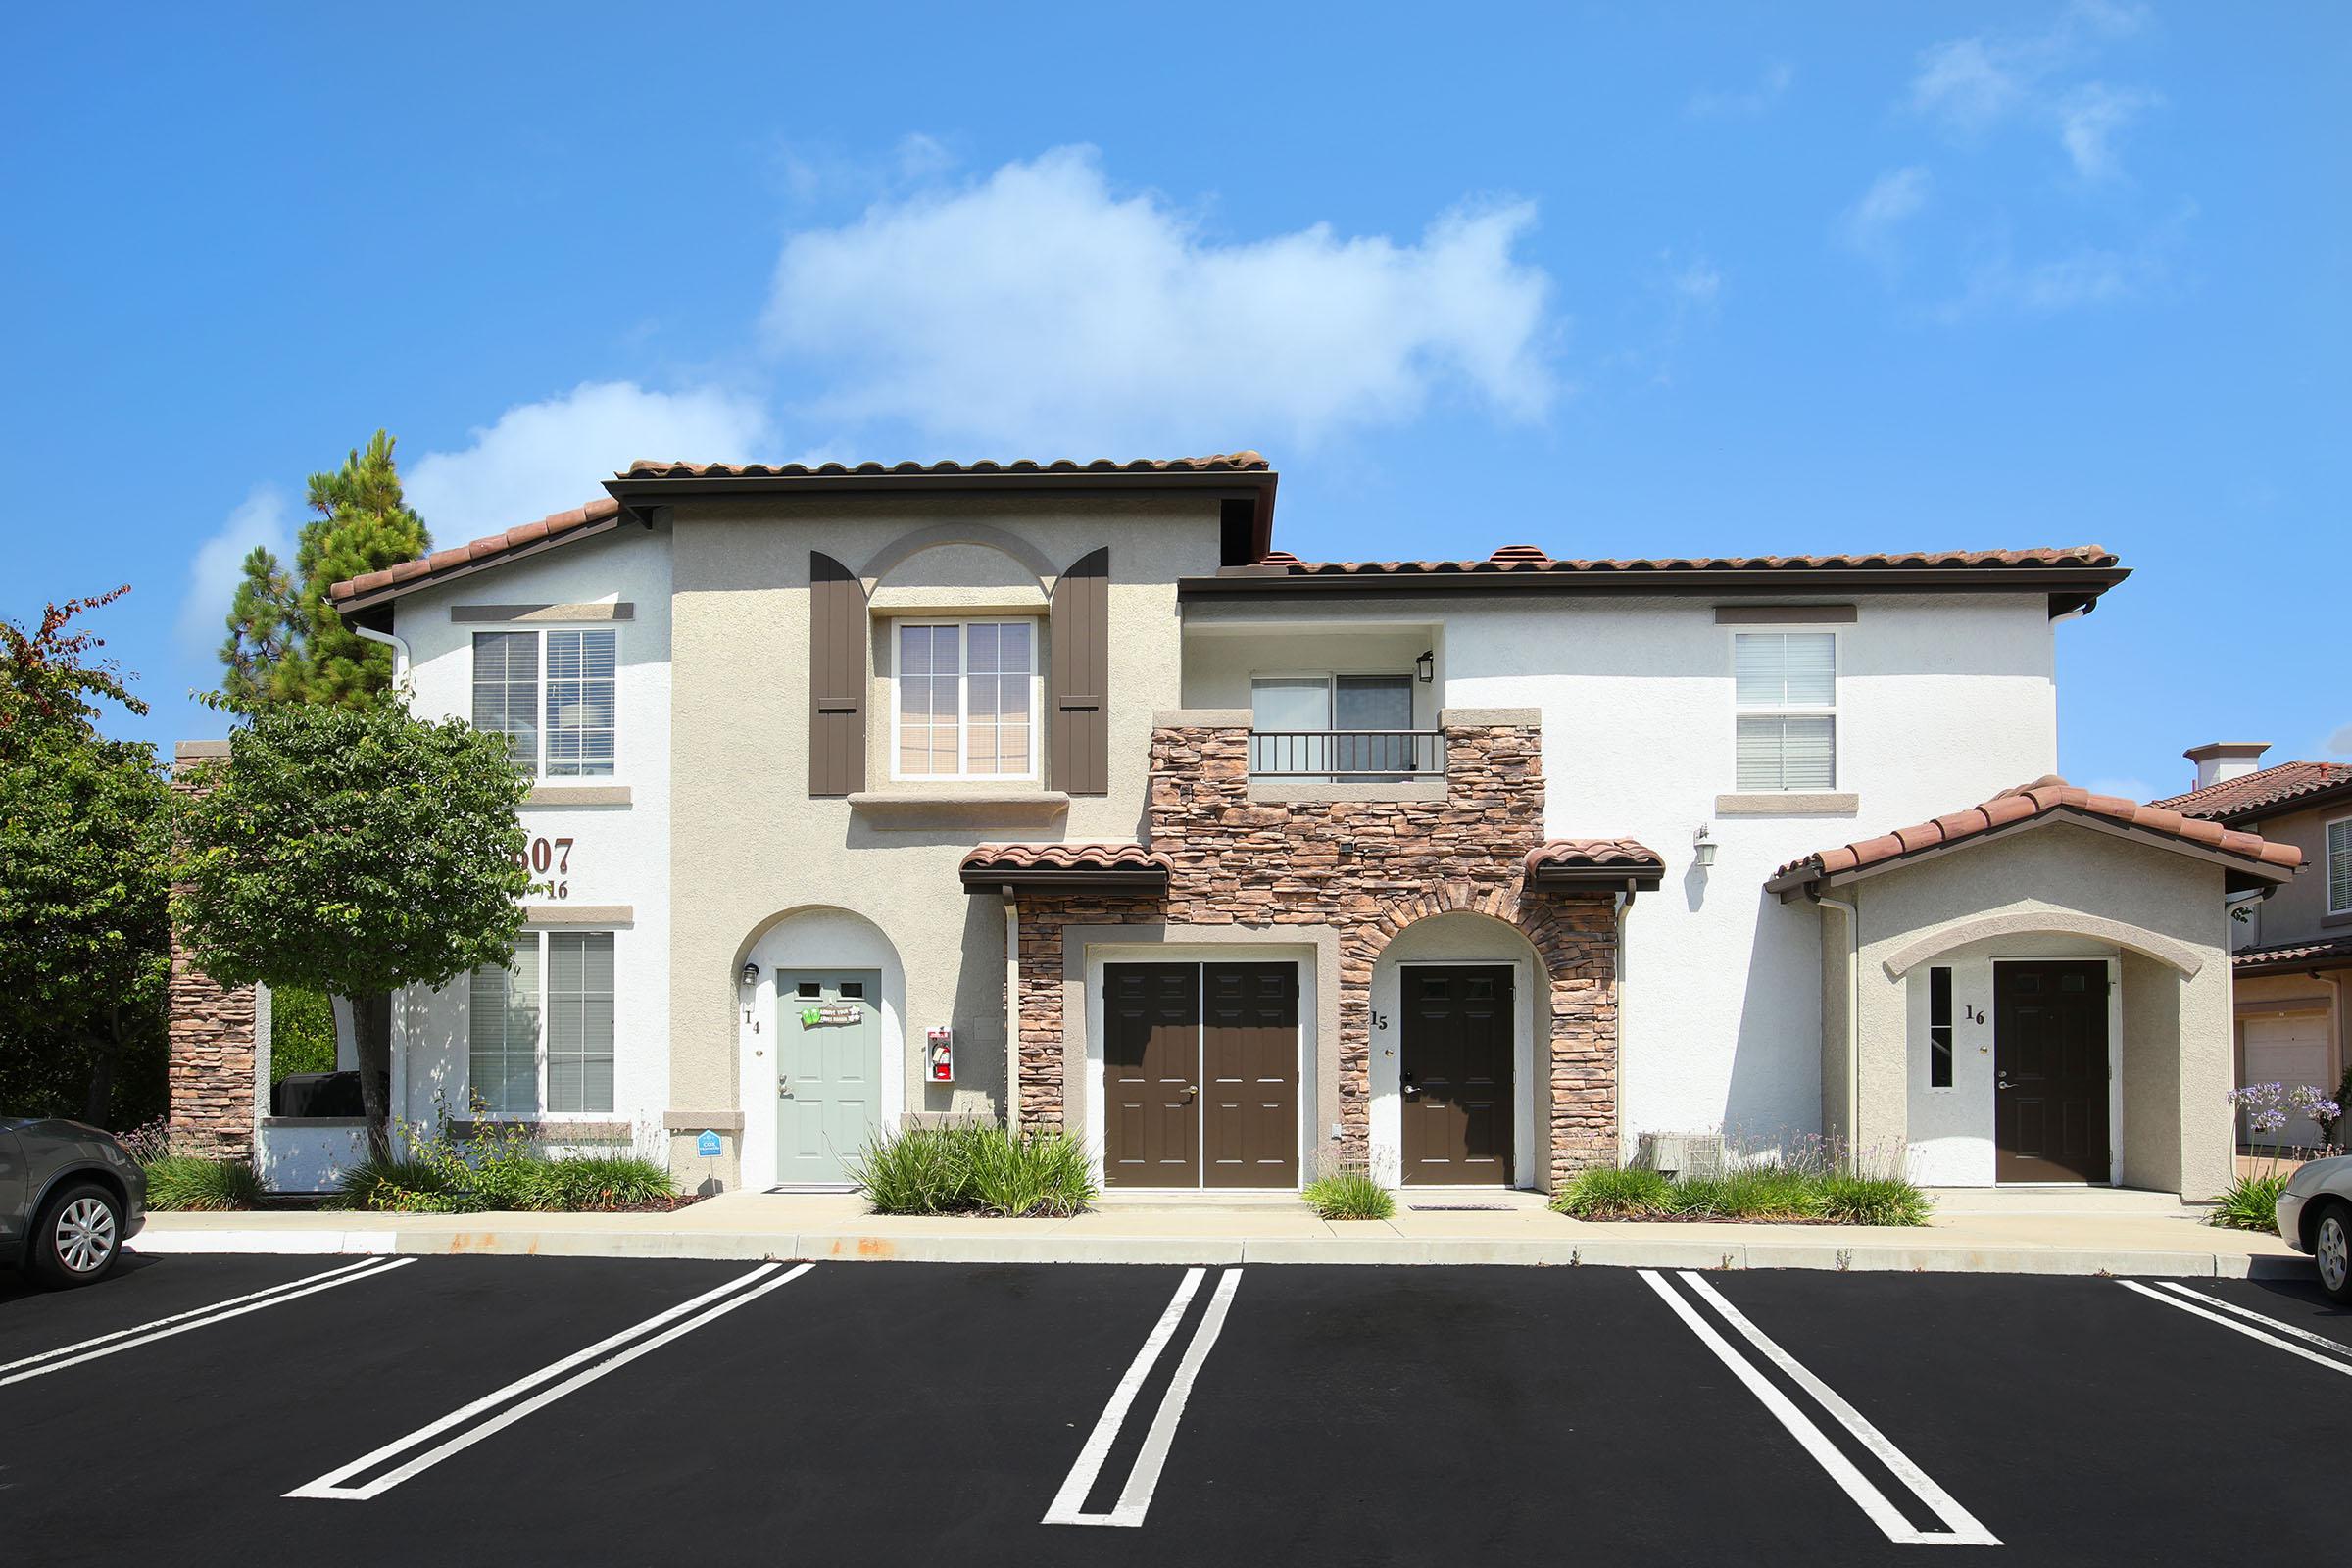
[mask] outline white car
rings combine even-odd
[[[2278,1234],[2291,1246],[2314,1256],[2323,1288],[2337,1301],[2352,1303],[2352,1154],[2312,1160],[2295,1170],[2275,1205]]]

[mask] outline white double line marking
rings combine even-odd
[[[182,1334],[340,1286],[379,1277],[416,1261],[413,1257],[390,1260],[377,1258],[347,1265],[94,1338],[0,1365],[0,1388]]]
[[[780,1263],[769,1263],[619,1332],[514,1382],[360,1458],[284,1494],[291,1498],[368,1500],[597,1379],[810,1271],[807,1262],[779,1275]],[[519,1396],[584,1365],[586,1369],[472,1426],[359,1485],[343,1484],[428,1443]]]
[[[1241,1268],[1225,1268],[1147,1434],[1141,1450],[1114,1506],[1106,1513],[1087,1513],[1083,1509],[1128,1412],[1146,1379],[1179,1326],[1206,1272],[1202,1267],[1190,1267],[1165,1310],[1120,1381],[1072,1468],[1041,1522],[1050,1524],[1139,1528],[1143,1524],[1196,1378],[1218,1338],[1242,1275]]]
[[[1942,1531],[1918,1530],[1803,1411],[1719,1333],[1654,1270],[1641,1270],[1642,1276],[1727,1368],[1735,1374],[1885,1534],[1895,1544],[2001,1545],[1999,1541],[1843,1398],[1768,1338],[1697,1274],[1681,1271],[1683,1284],[1812,1398],[1945,1525]]]
[[[2271,1318],[2230,1301],[2211,1297],[2172,1281],[2160,1281],[2161,1291],[2131,1281],[2118,1281],[2127,1289],[2342,1374],[2352,1376],[2352,1347]],[[2329,1351],[2331,1355],[2317,1354],[2279,1336],[2288,1336]],[[2225,1312],[2265,1325],[2272,1333],[2220,1315]]]

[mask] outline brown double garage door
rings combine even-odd
[[[1103,983],[1105,1178],[1109,1186],[1288,1188],[1298,1180],[1299,1058],[1298,965],[1289,962],[1152,962],[1106,964]]]

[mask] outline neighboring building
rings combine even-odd
[[[2352,764],[2298,760],[2261,766],[2267,744],[2218,742],[2192,748],[2183,755],[2196,765],[2196,788],[2156,805],[2296,847],[2314,870],[2270,900],[2247,900],[2234,909],[2233,944],[2236,1083],[2310,1084],[2332,1097],[2352,1056],[2352,1007],[2347,1007],[2346,981],[2352,974]],[[2298,1115],[2277,1137],[2304,1148],[2319,1143],[2319,1127]]]
[[[638,464],[592,505],[335,587],[350,623],[395,642],[418,710],[505,730],[539,782],[523,811],[540,884],[515,963],[398,1008],[393,1097],[409,1120],[469,1103],[546,1128],[659,1123],[690,1181],[828,1185],[872,1130],[921,1118],[998,1118],[1083,1134],[1113,1186],[1288,1188],[1342,1160],[1397,1183],[1548,1185],[1655,1132],[1818,1133],[1911,1154],[1929,1180],[2110,1179],[2203,1194],[2227,1178],[2227,1130],[2195,1108],[2228,1082],[2225,895],[2290,876],[2288,851],[2057,785],[2054,635],[2128,574],[2098,549],[1646,562],[1556,561],[1526,545],[1475,561],[1303,564],[1271,548],[1276,475],[1250,453],[1167,463],[781,467]],[[1930,828],[1820,852],[1863,823],[1917,820]]]

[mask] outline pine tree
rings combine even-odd
[[[219,651],[225,672],[222,689],[231,700],[244,706],[269,701],[278,672],[295,653],[294,599],[292,581],[277,559],[266,546],[256,546],[243,563],[243,572],[226,624],[230,633]]]
[[[393,454],[394,439],[379,428],[365,449],[352,451],[340,471],[311,475],[307,498],[318,517],[304,526],[297,549],[293,623],[301,641],[297,658],[281,662],[271,694],[278,700],[359,706],[390,687],[390,650],[361,638],[344,625],[328,595],[331,584],[417,557],[430,547],[423,521],[405,503]]]

